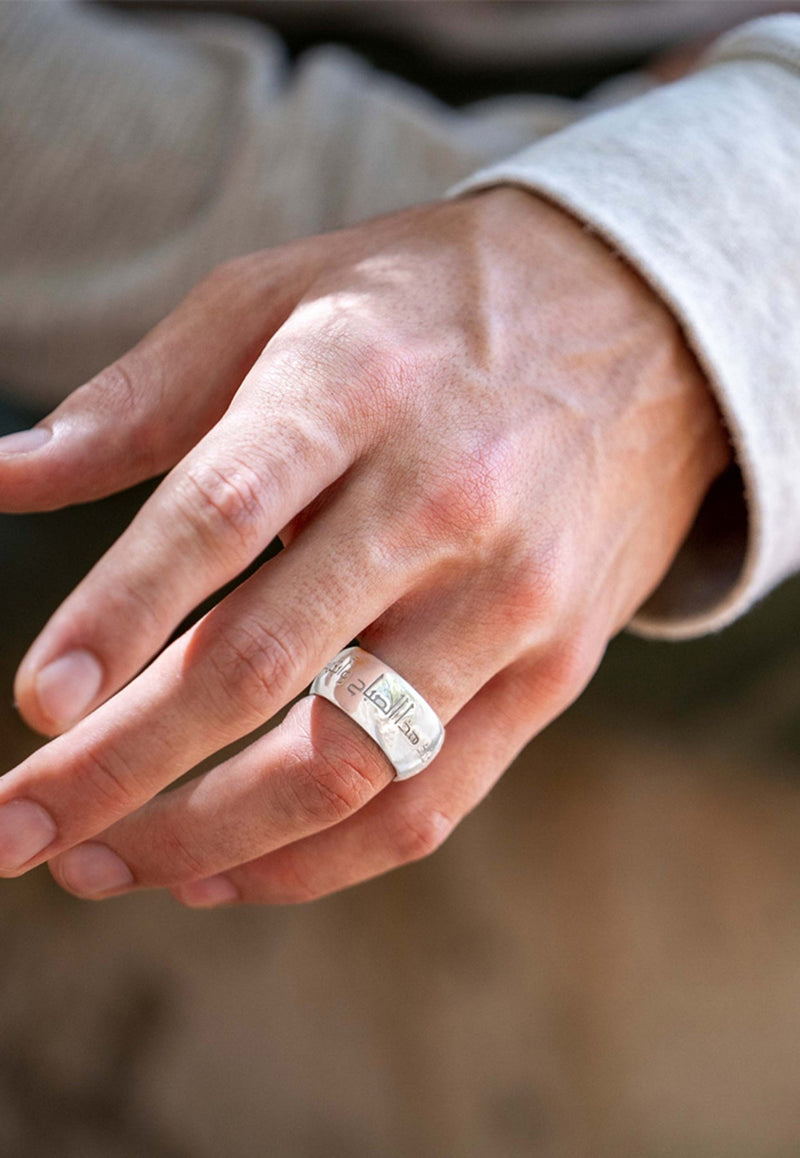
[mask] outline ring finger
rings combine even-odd
[[[435,852],[461,821],[483,800],[526,743],[565,707],[571,695],[557,696],[539,683],[528,665],[515,665],[494,677],[449,723],[447,743],[436,763],[418,777],[378,796],[344,823],[276,850],[227,872],[173,888],[175,898],[195,908],[236,902],[274,904],[309,902],[418,860]]]
[[[392,767],[375,742],[334,706],[313,696],[297,703],[283,723],[243,751],[194,781],[155,799],[111,828],[101,839],[71,850],[52,865],[58,880],[80,895],[106,895],[129,888],[170,885],[216,874],[344,821],[368,803],[392,779]],[[497,632],[491,614],[476,626],[472,599],[463,597],[459,599],[457,589],[438,589],[435,599],[417,595],[401,601],[385,617],[396,624],[394,632],[379,626],[363,634],[365,642],[381,639],[379,655],[404,675],[446,722],[511,659],[511,653],[519,648],[519,640]],[[397,624],[414,623],[414,631],[396,631]],[[427,603],[427,611],[414,617],[412,609]]]

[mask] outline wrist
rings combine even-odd
[[[610,633],[622,628],[663,579],[685,540],[713,482],[725,471],[732,459],[731,443],[714,394],[671,310],[642,276],[598,234],[560,207],[524,188],[504,185],[468,194],[488,236],[493,268],[511,289],[507,296],[516,300],[515,323],[530,328],[531,391],[538,388],[544,361],[557,368],[556,384],[544,383],[566,403],[573,431],[565,461],[591,481],[591,515],[582,522],[580,535],[597,535],[596,554],[608,564],[609,579],[604,600]]]

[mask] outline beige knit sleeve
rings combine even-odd
[[[697,73],[613,109],[591,116],[477,173],[449,190],[450,196],[507,181],[535,190],[564,206],[599,233],[630,261],[672,309],[708,378],[730,431],[739,470],[712,490],[697,524],[660,588],[632,622],[634,631],[661,638],[687,638],[724,627],[800,565],[800,16],[782,15],[756,20],[719,39]]]

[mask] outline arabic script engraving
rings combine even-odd
[[[349,695],[367,700],[384,718],[384,722],[392,724],[418,752],[419,758],[426,761],[431,758],[431,742],[420,745],[420,736],[413,726],[417,703],[405,689],[396,689],[397,677],[392,673],[384,671],[374,678],[369,685],[360,677],[349,680],[355,663],[354,657],[350,655],[333,660],[324,669],[334,677],[334,687],[346,685],[345,690]]]

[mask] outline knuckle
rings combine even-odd
[[[325,827],[343,820],[365,805],[390,778],[389,763],[375,744],[354,729],[352,721],[326,713],[325,725],[318,728],[307,719],[303,726],[292,764],[287,770],[287,787],[290,797],[289,807],[295,817],[298,812],[314,827]]]
[[[189,467],[183,475],[177,490],[178,504],[192,528],[206,545],[218,550],[220,542],[227,547],[231,539],[248,552],[257,551],[261,544],[264,523],[263,486],[257,472],[243,462],[225,464],[225,468],[207,463],[196,463]]]
[[[577,697],[588,682],[599,662],[601,652],[590,635],[579,631],[572,631],[565,637],[553,642],[535,666],[539,693],[543,683],[551,692],[556,703],[565,706]]]
[[[136,384],[136,376],[126,357],[122,357],[101,371],[88,383],[85,389],[91,390],[93,405],[98,409],[110,412],[113,416],[125,418],[133,415],[139,410],[139,391]]]
[[[112,582],[104,585],[102,591],[102,600],[107,609],[104,614],[104,621],[120,623],[127,621],[135,624],[137,633],[149,639],[161,634],[163,630],[164,602],[157,584],[148,576],[126,574],[122,569],[115,569]],[[96,587],[94,592],[98,594],[100,589]]]
[[[217,684],[236,705],[252,708],[257,716],[263,716],[278,695],[285,696],[290,688],[303,677],[305,651],[299,637],[285,635],[258,622],[241,620],[231,627],[211,644],[207,659]]]
[[[422,359],[413,348],[396,340],[390,340],[380,335],[371,339],[360,334],[351,344],[351,355],[356,365],[360,381],[373,387],[384,395],[404,397],[407,389],[417,381],[423,371]]]
[[[560,621],[565,600],[565,580],[554,556],[538,551],[533,558],[527,555],[506,564],[504,576],[497,583],[496,605],[504,628],[519,634],[523,643],[534,645],[541,644],[543,632],[550,634]]]
[[[305,904],[319,899],[326,892],[311,880],[302,870],[299,863],[300,858],[293,855],[293,849],[291,845],[282,850],[284,854],[281,860],[280,870],[270,883],[269,898],[272,903],[289,904]]]
[[[389,844],[392,849],[397,863],[404,864],[423,859],[438,850],[453,830],[454,822],[442,812],[437,810],[426,811],[402,809],[394,816],[389,837]]]
[[[482,556],[496,543],[499,526],[497,497],[492,487],[484,482],[480,477],[460,468],[443,483],[436,486],[420,501],[420,509],[416,514],[416,520],[422,533],[431,540],[453,543],[460,552],[469,551],[470,555]]]
[[[399,421],[414,421],[413,414],[420,382],[425,378],[427,369],[423,355],[401,341],[388,339],[381,334],[359,333],[350,338],[348,350],[353,388],[347,394],[347,416],[354,425],[362,424],[362,441],[371,442],[392,437]]]
[[[419,531],[429,540],[443,542],[456,549],[461,556],[465,553],[480,559],[493,554],[505,531],[507,498],[502,487],[500,473],[488,454],[479,451],[460,455],[454,460],[443,463],[438,482],[419,487],[414,518]]]
[[[159,875],[159,883],[176,884],[191,880],[201,879],[209,875],[210,870],[202,850],[195,848],[186,834],[172,828],[162,835],[162,846],[159,850],[159,856],[166,868],[165,872]]]
[[[346,819],[366,803],[374,793],[373,783],[356,759],[350,758],[340,750],[326,753],[316,752],[313,761],[296,765],[291,780],[292,791],[297,810],[315,827],[326,827]]]
[[[330,300],[304,307],[296,321],[301,333],[295,334],[291,325],[285,338],[292,337],[291,347],[283,347],[283,355],[296,365],[298,355],[304,372],[327,383],[333,378],[344,385],[334,395],[328,390],[326,400],[341,416],[344,431],[353,430],[373,437],[385,427],[386,421],[401,403],[414,395],[413,384],[420,378],[422,358],[408,345],[389,336],[377,325],[342,309],[338,302]]]
[[[559,530],[542,525],[523,532],[526,539],[534,538],[534,546],[528,542],[521,544],[516,533],[498,544],[492,562],[495,591],[493,605],[499,629],[513,633],[523,650],[534,648],[540,652],[564,633],[566,624],[574,620],[575,607],[579,605],[575,586],[577,575],[574,564],[575,555],[564,542]]]
[[[139,804],[141,796],[141,786],[130,766],[120,753],[107,748],[99,750],[88,748],[81,755],[81,777],[88,788],[90,797],[99,799],[102,804],[113,810],[114,814],[129,811]]]
[[[123,442],[127,461],[140,469],[156,469],[161,465],[164,445],[164,424],[159,420],[167,387],[163,359],[155,355],[148,343],[143,343],[102,370],[74,394],[77,401],[88,406],[95,422],[99,419],[106,445],[112,439]]]

